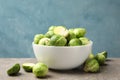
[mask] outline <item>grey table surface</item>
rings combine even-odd
[[[21,65],[26,62],[31,62],[35,63],[38,61],[34,58],[0,58],[0,80],[39,80],[43,79],[44,80],[120,80],[120,58],[111,58],[106,61],[105,65],[101,66],[101,69],[99,73],[86,73],[82,71],[79,67],[75,69],[69,70],[60,71],[56,70],[52,70],[50,69],[47,75],[47,77],[43,78],[36,78],[33,73],[29,73],[25,72],[21,67],[21,69],[18,75],[14,76],[8,76],[6,72],[7,70],[8,69],[13,65],[16,63],[20,63],[20,65]]]

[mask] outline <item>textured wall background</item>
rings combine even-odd
[[[94,41],[93,50],[94,53],[103,51],[104,50],[108,51],[109,55],[109,57],[120,57],[120,0],[0,0],[0,57],[34,57],[34,53],[33,52],[31,43],[32,43],[34,35],[38,33],[45,33],[50,25],[64,25],[68,27],[68,28],[77,27],[85,27],[87,30],[87,37]]]

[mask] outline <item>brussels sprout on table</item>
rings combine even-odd
[[[7,70],[7,74],[11,76],[14,75],[16,75],[20,70],[20,64],[16,63],[16,64],[11,67],[11,68]]]
[[[107,57],[107,51],[102,51],[104,52],[98,53],[104,55],[106,59]]]
[[[88,57],[88,59],[94,59],[95,57],[96,56],[92,53],[90,53]]]
[[[27,72],[32,72],[33,66],[36,64],[32,63],[23,63],[22,65],[23,69]]]
[[[33,74],[37,77],[45,77],[47,75],[48,71],[48,66],[46,64],[42,63],[38,63],[34,65],[33,70]]]
[[[104,55],[98,53],[95,57],[97,61],[98,61],[100,65],[104,64],[106,59]]]
[[[87,72],[91,72],[96,73],[94,72],[99,72],[100,68],[98,61],[95,59],[88,59],[85,63],[84,67],[84,71]]]

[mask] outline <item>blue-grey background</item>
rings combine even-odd
[[[33,51],[31,43],[32,43],[34,35],[40,33],[45,33],[50,25],[64,25],[68,28],[78,27],[82,27],[86,28],[87,32],[86,36],[91,39],[94,43],[93,48],[93,53],[95,53],[100,52],[105,50],[109,52],[109,57],[120,57],[120,0],[0,0],[0,57],[5,57],[3,58],[12,57],[35,57]]]

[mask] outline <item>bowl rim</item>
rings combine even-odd
[[[33,42],[32,41],[32,45],[40,47],[45,47],[58,48],[71,48],[82,47],[86,47],[92,45],[93,45],[93,41],[90,40],[90,43],[85,45],[79,46],[52,46],[40,45],[36,44]]]

